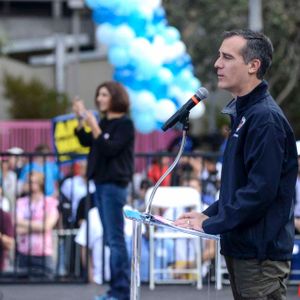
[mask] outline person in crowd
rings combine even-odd
[[[110,276],[109,264],[107,263],[109,256],[109,252],[107,247],[103,247],[103,228],[100,219],[98,209],[94,207],[88,211],[88,222],[85,220],[83,220],[80,226],[77,234],[75,238],[75,242],[81,246],[81,254],[82,264],[84,268],[89,267],[88,271],[88,277],[90,282],[94,282],[98,284],[103,284],[104,281],[109,280]],[[90,261],[89,266],[86,261],[87,250]],[[88,232],[87,229],[87,222],[89,227]],[[89,236],[88,241],[87,238],[87,231]],[[103,269],[104,271],[104,279],[103,276]]]
[[[223,124],[221,127],[220,132],[221,130],[221,135],[223,138],[222,142],[219,148],[220,156],[218,160],[219,163],[222,163],[223,159],[223,157],[226,146],[230,132],[230,128],[228,124]]]
[[[62,211],[65,215],[63,216],[65,228],[74,226],[79,227],[79,222],[84,219],[85,213],[85,206],[88,194],[88,189],[92,201],[92,199],[95,192],[95,186],[93,181],[91,180],[88,182],[86,178],[87,162],[86,160],[81,160],[74,162],[72,168],[72,174],[66,177],[62,180],[60,185],[61,197],[61,201],[60,206],[69,206],[65,211],[64,207],[61,207]]]
[[[148,179],[152,181],[153,185],[157,183],[157,182],[160,178],[167,170],[170,164],[170,160],[169,156],[165,155],[160,156],[160,153],[159,156],[153,158],[152,162],[148,169],[147,174]],[[171,176],[170,174],[161,182],[160,186],[170,186],[171,180]]]
[[[24,151],[22,148],[18,147],[12,147],[7,150],[7,151],[10,155],[8,157],[9,170],[10,170],[16,173],[17,177],[18,178],[23,167],[25,157],[21,155],[25,152]]]
[[[247,30],[225,32],[223,41],[219,49],[219,55],[215,63],[218,79],[218,87],[231,92],[234,98],[223,111],[231,116],[231,131],[226,147],[223,160],[222,177],[219,199],[201,213],[196,212],[186,213],[175,221],[175,225],[202,230],[208,234],[221,234],[221,252],[225,257],[234,299],[286,299],[286,282],[290,269],[294,239],[294,193],[298,169],[296,143],[292,129],[283,113],[268,91],[268,84],[263,78],[272,60],[273,47],[269,38],[261,33]]]
[[[212,270],[214,266],[215,250],[215,240],[203,239],[202,242],[202,258],[201,256],[202,262],[202,276],[204,277],[204,281],[208,281],[212,275],[213,274],[209,271]],[[203,200],[202,186],[202,182],[197,176],[193,176],[191,177],[183,178],[181,185],[183,186],[187,186],[191,187],[195,189],[199,192],[199,201],[201,202],[201,206],[202,210],[207,208],[208,206]]]
[[[152,181],[147,178],[145,178],[141,180],[139,187],[134,196],[133,205],[134,208],[140,211],[144,211],[146,207],[145,198],[147,190],[153,185]]]
[[[3,194],[3,190],[1,186],[0,187],[0,207],[3,211],[8,212],[12,211],[11,210],[11,207],[10,202]]]
[[[298,142],[297,140],[297,145],[298,163],[298,172],[296,184],[295,199],[295,213],[294,211],[295,219],[295,224],[296,234],[300,234],[300,139]]]
[[[10,213],[9,213],[5,211],[0,207],[0,275],[6,268],[6,263],[8,256],[8,252],[12,249],[14,245],[13,232],[13,228],[12,219]]]
[[[17,194],[17,176],[15,172],[9,169],[9,162],[8,158],[3,158],[1,162],[0,176],[3,189],[3,196],[7,198],[9,200],[10,212],[13,213],[15,206],[15,202]]]
[[[215,202],[219,189],[220,184],[216,161],[214,157],[206,157],[204,160],[204,167],[203,171],[201,175],[202,187],[202,202],[209,205]]]
[[[23,270],[28,271],[28,274],[34,276],[42,276],[51,277],[53,274],[53,250],[52,231],[57,223],[59,215],[57,207],[58,203],[57,199],[44,195],[44,177],[42,173],[32,172],[29,179],[29,195],[21,198],[17,199],[16,212],[16,224],[18,260],[18,267]]]
[[[130,286],[130,274],[128,255],[125,243],[124,232],[124,226],[123,207],[126,203],[127,197],[127,187],[132,178],[134,167],[134,137],[135,135],[133,123],[127,115],[129,111],[129,98],[125,89],[119,82],[109,81],[101,84],[96,88],[95,103],[102,117],[99,123],[94,114],[86,109],[82,100],[74,100],[73,105],[73,110],[79,119],[79,124],[75,132],[81,144],[85,146],[90,146],[90,152],[88,158],[87,178],[94,180],[96,187],[96,192],[95,203],[98,209],[104,232],[104,240],[110,249],[110,268],[111,272],[110,289],[105,295],[97,296],[96,300],[107,299],[129,300]],[[86,132],[84,128],[84,123],[90,127],[91,132]]]
[[[32,171],[38,172],[44,174],[45,184],[45,194],[48,196],[52,196],[57,197],[58,193],[58,182],[61,177],[59,169],[56,162],[50,160],[50,149],[48,145],[44,144],[40,144],[34,150],[37,155],[33,157],[32,162],[27,163],[22,169],[20,173],[19,179],[20,185],[19,189],[24,193],[29,192],[25,188],[29,186],[26,183],[24,187],[24,183],[28,182],[28,177]],[[38,155],[39,153],[44,155]]]

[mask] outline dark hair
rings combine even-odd
[[[248,29],[243,30],[239,30],[227,31],[223,34],[224,39],[235,36],[243,37],[247,41],[246,46],[242,50],[241,54],[243,57],[245,63],[249,63],[252,59],[260,59],[261,65],[257,73],[257,78],[262,79],[265,74],[267,70],[271,65],[272,61],[273,47],[271,40],[267,36],[262,33],[253,31]]]
[[[34,150],[36,151],[34,152],[43,153],[49,153],[50,151],[50,147],[46,144],[40,144],[36,146]]]
[[[110,107],[110,111],[120,113],[128,113],[129,111],[130,102],[129,101],[129,97],[127,92],[123,85],[115,81],[106,81],[99,85],[96,90],[95,97],[95,103],[97,106],[97,97],[100,89],[103,87],[107,88],[110,94],[111,98]]]

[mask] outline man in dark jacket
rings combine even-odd
[[[293,212],[294,205],[293,201],[297,172],[297,155],[295,141],[291,127],[279,107],[268,92],[267,82],[263,80],[263,76],[271,64],[273,48],[270,40],[263,34],[247,30],[225,32],[223,43],[219,50],[219,56],[215,63],[215,67],[217,71],[219,87],[232,93],[234,98],[222,111],[231,117],[231,131],[224,154],[220,195],[218,200],[201,213],[192,212],[183,215],[176,221],[177,225],[202,230],[207,233],[221,235],[221,253],[224,255],[229,273],[234,299],[285,299],[286,289],[286,280],[289,273],[292,254],[294,235]]]

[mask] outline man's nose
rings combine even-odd
[[[221,62],[220,57],[218,58],[217,59],[214,64],[215,69],[216,68],[220,68],[221,66]]]

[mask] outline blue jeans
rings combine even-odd
[[[121,300],[129,300],[130,288],[130,272],[128,255],[124,235],[124,225],[123,206],[125,205],[127,196],[127,188],[110,183],[105,184],[96,184],[96,192],[95,203],[98,209],[103,227],[104,237],[104,242],[110,247],[110,262],[111,278],[109,295]]]

